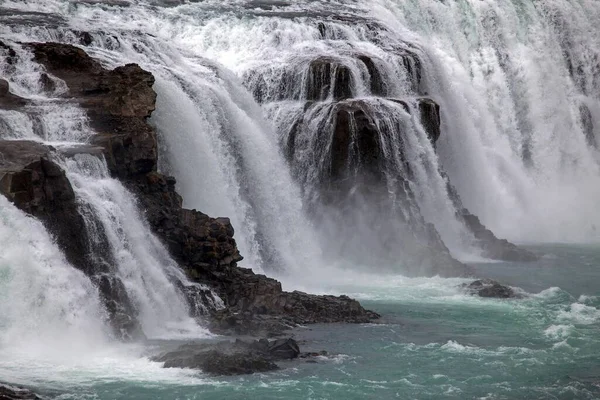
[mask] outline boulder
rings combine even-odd
[[[587,142],[589,146],[596,148],[598,147],[597,141],[594,133],[594,129],[593,118],[590,110],[588,106],[582,103],[579,107],[581,125]]]
[[[5,80],[0,78],[0,109],[14,110],[22,107],[28,104],[27,100],[14,94],[10,92],[10,87],[9,82]]]
[[[41,398],[32,392],[26,389],[17,387],[0,384],[0,400],[41,400]]]
[[[512,288],[504,285],[502,285],[498,282],[490,279],[483,279],[477,280],[469,284],[463,284],[462,286],[473,295],[477,295],[481,297],[492,298],[517,298],[519,297]]]
[[[299,346],[292,338],[273,341],[263,339],[250,342],[243,341],[238,339],[234,342],[222,342],[211,344],[192,343],[181,346],[177,350],[165,353],[154,358],[153,361],[164,363],[164,368],[185,368],[198,369],[212,375],[237,375],[273,371],[279,369],[275,361],[285,360],[297,358],[300,354]]]

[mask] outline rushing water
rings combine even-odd
[[[160,135],[160,169],[175,176],[186,207],[231,218],[246,268],[282,276],[286,287],[326,293],[348,293],[384,315],[380,324],[307,327],[296,332],[307,348],[332,352],[314,364],[292,362],[274,374],[229,379],[212,378],[190,371],[164,369],[147,359],[163,341],[126,345],[113,342],[105,326],[106,314],[93,283],[69,265],[42,226],[0,198],[0,381],[29,386],[53,398],[243,398],[600,399],[598,362],[600,322],[600,250],[592,244],[598,242],[600,179],[597,148],[600,131],[600,7],[595,0],[421,0],[185,1],[134,1],[0,0],[0,36],[19,53],[16,66],[0,61],[0,70],[14,93],[34,100],[26,113],[0,110],[1,139],[31,139],[63,147],[85,142],[91,133],[83,110],[58,98],[66,86],[57,79],[55,93],[44,93],[39,86],[42,69],[17,42],[56,41],[80,45],[78,31],[88,31],[92,40],[86,50],[109,68],[134,61],[156,75],[157,109],[151,120]],[[179,289],[189,284],[146,224],[125,187],[109,177],[102,159],[82,155],[62,161],[73,185],[90,233],[104,236],[116,270],[134,304],[145,335],[171,340],[208,335],[193,319]],[[468,232],[457,217],[446,179],[457,189],[463,203],[499,236],[524,242],[572,244],[533,247],[543,258],[534,264],[476,263],[476,273],[521,287],[529,294],[522,300],[474,299],[458,289],[461,279],[413,278],[378,273],[384,258],[387,268],[401,272],[413,259],[392,234],[407,235],[405,221],[433,223],[454,256],[467,261],[479,257]],[[326,203],[321,193],[330,163],[332,112],[340,101],[357,102],[375,118],[385,158],[386,203],[366,197],[346,207]],[[440,104],[442,133],[435,147],[428,139],[419,104],[425,96]],[[349,158],[349,177],[360,169],[361,157]],[[312,75],[315,60],[334,66]],[[413,195],[403,198],[397,184],[409,175],[404,188]],[[345,76],[344,88],[327,81]],[[386,214],[381,206],[397,208],[398,214]],[[351,180],[349,194],[356,193],[356,181]],[[221,307],[218,297],[207,307]]]

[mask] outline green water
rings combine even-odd
[[[533,249],[546,255],[534,264],[491,263],[475,265],[481,275],[497,278],[535,294],[520,300],[482,299],[466,295],[455,287],[464,280],[456,279],[410,279],[399,277],[375,277],[358,285],[347,282],[334,288],[360,298],[365,306],[383,314],[379,323],[356,325],[321,325],[299,328],[294,333],[304,350],[327,350],[331,356],[319,358],[316,363],[297,361],[282,364],[283,369],[275,373],[229,378],[211,378],[191,371],[165,370],[143,358],[126,362],[102,357],[95,359],[96,366],[77,371],[70,367],[48,366],[55,370],[32,385],[46,394],[66,399],[397,399],[600,399],[600,248],[577,246],[546,246]]]

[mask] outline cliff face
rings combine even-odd
[[[233,228],[228,218],[212,218],[196,210],[183,209],[181,198],[175,190],[175,179],[157,172],[157,140],[155,130],[147,121],[155,107],[156,94],[153,90],[154,76],[133,63],[108,71],[80,48],[56,43],[33,43],[25,45],[33,52],[35,60],[46,68],[47,72],[63,80],[69,86],[64,98],[79,103],[87,112],[91,128],[95,131],[89,151],[102,152],[113,176],[121,181],[135,197],[153,231],[162,241],[191,280],[208,285],[225,301],[224,310],[210,310],[211,315],[206,315],[213,330],[223,333],[260,333],[275,334],[290,326],[301,323],[332,322],[365,322],[377,317],[375,313],[364,310],[359,303],[346,297],[316,296],[298,292],[284,292],[279,282],[236,265],[242,259],[235,242]],[[101,290],[115,330],[127,338],[142,335],[135,319],[135,312],[120,281],[111,272],[111,259],[92,259],[83,219],[78,211],[73,190],[63,170],[53,160],[57,149],[34,142],[0,141],[0,152],[4,156],[0,165],[0,192],[25,211],[41,219],[52,233],[72,264],[92,277]],[[0,107],[17,109],[27,101],[12,95],[7,86]]]

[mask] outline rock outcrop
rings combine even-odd
[[[233,342],[221,342],[213,344],[186,344],[173,351],[165,353],[152,359],[155,361],[164,363],[164,368],[183,368],[198,369],[206,373],[214,375],[237,375],[271,371],[279,369],[276,361],[295,359],[301,354],[297,342],[289,338],[270,341],[263,339],[249,342],[240,340]]]
[[[378,316],[363,309],[359,303],[346,297],[314,296],[297,292],[291,293],[283,292],[279,282],[236,266],[241,258],[234,239],[234,230],[227,218],[212,218],[198,211],[182,209],[182,200],[175,190],[175,179],[157,172],[157,142],[155,130],[147,121],[155,106],[156,95],[152,88],[154,77],[134,63],[108,71],[78,47],[54,43],[32,43],[28,45],[33,51],[36,60],[47,68],[48,72],[65,81],[69,89],[65,96],[77,101],[87,110],[91,125],[98,133],[93,140],[93,144],[102,147],[112,175],[120,179],[135,195],[153,231],[166,245],[171,253],[192,280],[209,285],[225,300],[226,309],[215,314],[213,328],[222,332],[247,333],[246,328],[254,332],[278,332],[294,324],[312,322],[365,322]],[[252,319],[252,323],[230,323],[239,315]]]
[[[477,280],[469,284],[463,284],[462,287],[466,289],[470,294],[476,295],[480,297],[493,298],[519,298],[521,297],[515,290],[508,286],[503,285],[498,282],[494,280],[488,279],[483,279]]]
[[[0,384],[0,400],[41,400],[41,398],[32,392],[26,389]]]
[[[477,246],[481,248],[485,257],[496,260],[500,260],[512,262],[531,262],[540,259],[537,255],[512,243],[505,239],[500,239],[494,235],[492,231],[486,228],[480,221],[478,217],[472,214],[466,209],[463,208],[458,215],[464,222],[467,227],[473,234],[475,238]]]

